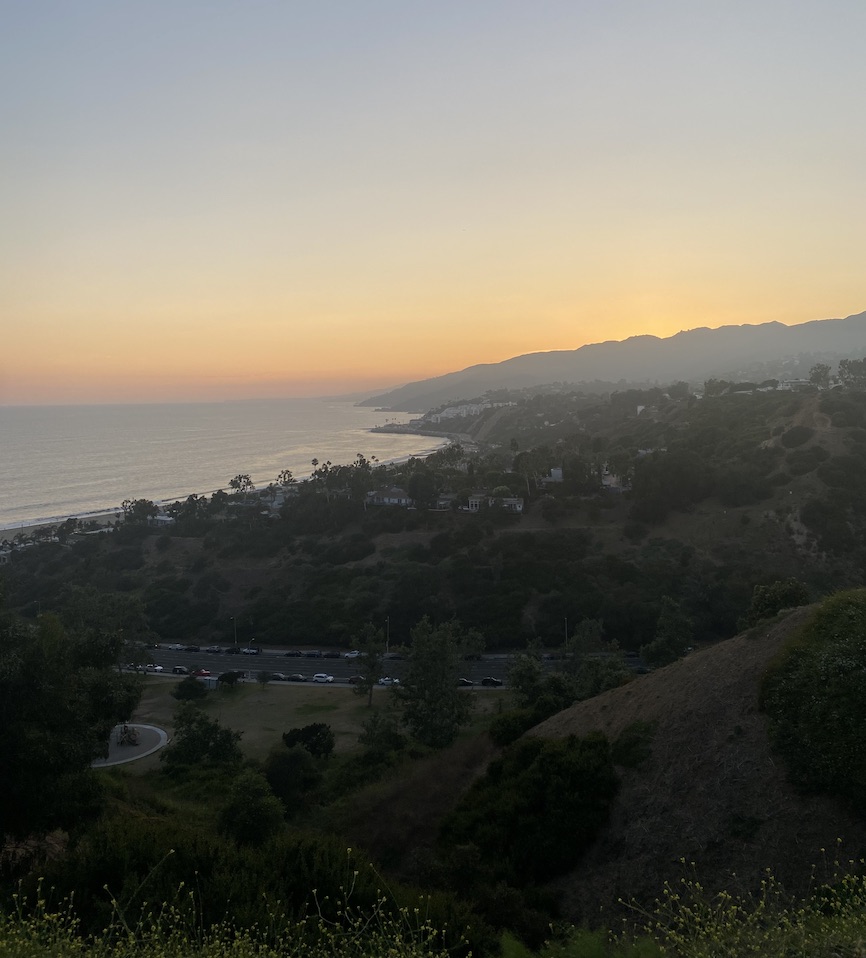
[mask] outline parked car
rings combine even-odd
[[[378,684],[384,686],[399,685],[399,679],[388,676],[383,676],[378,680]]]
[[[222,647],[215,645],[204,648],[205,653],[214,654],[222,653],[223,651]]]
[[[332,683],[334,679],[333,675],[328,674],[324,673],[316,673],[313,677],[313,681],[319,683]]]
[[[240,654],[242,650],[239,646],[234,646],[225,649],[225,654]]]
[[[364,676],[358,675],[353,675],[347,679],[348,684],[354,685],[358,685],[363,684],[365,680]]]
[[[245,655],[257,655],[261,653],[261,648],[256,646],[246,646],[248,647],[241,648],[240,652]]]
[[[335,650],[329,650],[324,652],[322,657],[332,659],[338,659],[341,657],[339,651]]]
[[[317,650],[308,650],[301,653],[305,657],[318,658],[322,658],[322,652]]]
[[[153,663],[151,663],[145,666],[147,672],[160,672],[164,671],[163,666]]]
[[[382,657],[383,659],[388,660],[403,660],[403,655],[397,652],[386,652]]]
[[[299,673],[292,673],[287,676],[287,681],[296,682],[306,682],[307,678],[303,675]]]
[[[345,653],[344,656],[347,659],[354,659],[359,658],[362,654],[360,650],[352,650]]]
[[[178,675],[189,675],[189,668],[182,666],[174,666],[172,669],[172,673]]]
[[[494,677],[489,676],[482,678],[480,684],[486,687],[499,687],[503,685],[503,680]]]
[[[185,646],[181,644],[174,643],[166,646],[166,649],[172,651],[181,651],[185,650]]]
[[[473,687],[474,685],[473,681],[465,678],[459,678],[456,684],[460,687]]]
[[[285,651],[284,656],[289,657],[302,657],[302,651],[295,649]]]
[[[280,672],[275,672],[271,673],[271,680],[278,681],[285,681],[289,678],[284,673]]]
[[[194,670],[191,674],[196,677],[207,677],[211,676],[210,670],[202,668]]]
[[[182,647],[182,650],[188,652],[200,652],[200,647],[196,645],[187,645]]]

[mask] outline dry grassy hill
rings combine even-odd
[[[813,865],[829,868],[834,860],[859,859],[866,848],[866,825],[832,800],[796,794],[787,782],[785,772],[769,749],[765,717],[757,710],[761,676],[786,639],[804,622],[810,610],[801,608],[775,624],[736,637],[699,652],[629,684],[567,709],[536,728],[532,733],[554,738],[600,730],[613,740],[635,722],[652,723],[651,755],[638,767],[620,769],[622,784],[609,827],[574,873],[558,883],[567,917],[591,921],[620,910],[618,899],[648,901],[659,895],[665,880],[678,881],[693,865],[705,889],[756,888],[767,867],[793,892],[807,886]]]

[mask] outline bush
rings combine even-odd
[[[191,702],[199,701],[207,696],[207,691],[204,685],[192,676],[188,676],[179,683],[171,693],[175,700]]]
[[[330,756],[334,748],[335,738],[330,726],[324,723],[315,723],[301,728],[296,728],[282,734],[283,743],[289,748],[299,745],[303,746],[314,758],[326,758]]]
[[[796,425],[787,430],[781,437],[781,443],[785,448],[792,449],[801,446],[814,436],[814,429],[801,425]]]
[[[475,783],[443,825],[440,841],[447,847],[476,846],[484,875],[505,880],[516,887],[548,880],[572,869],[608,819],[610,807],[618,786],[606,738],[596,733],[582,740],[572,736],[565,740],[522,739],[490,765],[484,778]]]
[[[805,790],[823,792],[846,799],[862,810],[866,801],[866,590],[861,589],[837,594],[824,602],[800,631],[779,660],[768,672],[763,682],[761,704],[769,716],[771,741],[785,761],[792,781]]]

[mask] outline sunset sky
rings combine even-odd
[[[530,352],[705,326],[842,317],[866,309],[866,2],[591,0],[343,0],[147,0],[0,0],[0,404],[222,399],[325,394],[384,387]]]

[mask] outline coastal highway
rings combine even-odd
[[[296,656],[286,656],[284,650],[264,649],[257,655],[196,652],[190,652],[159,648],[148,650],[146,662],[161,665],[168,675],[174,666],[184,666],[191,672],[198,669],[208,669],[214,677],[223,672],[235,670],[246,672],[252,680],[261,671],[281,672],[285,674],[301,673],[310,681],[315,673],[324,672],[334,676],[334,682],[346,683],[350,677],[360,673],[360,659],[347,659],[341,654],[339,658]],[[489,676],[499,679],[505,684],[509,657],[504,655],[487,655],[478,660],[467,660],[461,675],[477,685],[483,677]],[[400,679],[407,664],[404,659],[388,659],[383,662],[381,675]]]

